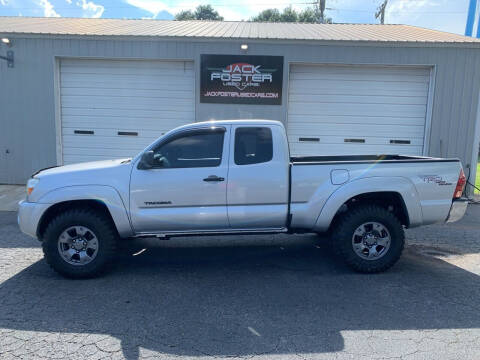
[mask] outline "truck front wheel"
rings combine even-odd
[[[109,218],[101,212],[89,209],[70,209],[54,217],[47,226],[42,241],[42,247],[46,261],[55,271],[68,278],[88,278],[96,276],[103,272],[114,257],[117,241],[116,232]]]
[[[400,257],[404,247],[404,233],[402,225],[396,216],[383,207],[374,205],[360,205],[345,213],[342,217],[336,224],[332,233],[332,244],[335,248],[335,252],[345,261],[348,266],[359,272],[366,273],[373,273],[385,271],[396,263]]]

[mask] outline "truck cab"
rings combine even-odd
[[[233,124],[231,122],[199,123],[181,128],[163,137],[149,147],[142,157],[135,159],[132,169],[129,201],[132,225],[135,233],[148,234],[179,232],[264,231],[275,230],[280,231],[286,228],[288,215],[289,175],[289,154],[285,131],[281,123],[272,121],[240,121]]]

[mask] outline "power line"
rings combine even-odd
[[[388,11],[392,14],[466,14],[468,10],[462,11],[423,11],[401,10]],[[294,5],[313,5],[318,3],[308,2],[277,2],[275,6],[271,3],[257,3],[249,5],[252,7],[257,7],[270,6],[276,7],[279,5],[283,6]],[[117,5],[97,4],[106,9],[126,9],[137,8],[149,12],[150,11],[140,7],[132,5],[123,5],[121,6]],[[368,10],[326,7],[325,10],[331,11],[335,11],[363,13],[372,13],[372,10]],[[2,8],[0,5],[0,9],[17,10],[43,10],[43,7],[20,7],[5,5]],[[245,4],[219,3],[209,3],[211,5],[217,7],[245,8]],[[68,7],[62,6],[53,8],[53,10],[64,11],[73,11],[86,10],[74,5]],[[174,6],[159,10],[159,11],[171,9],[184,9],[184,6]]]

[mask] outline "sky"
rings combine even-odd
[[[248,20],[262,10],[269,8],[277,8],[281,10],[291,5],[295,9],[302,10],[315,0],[244,0],[240,1],[222,0],[200,1],[146,0],[0,0],[0,16],[81,17],[106,18],[139,18],[172,19],[178,11],[193,9],[200,4],[210,4],[227,20]],[[464,34],[469,0],[389,0],[386,11],[385,23],[412,25],[460,34]],[[326,15],[332,18],[335,23],[378,23],[374,16],[376,9],[384,0],[326,0]]]

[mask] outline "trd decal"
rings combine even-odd
[[[447,185],[452,185],[452,183],[450,183],[444,180],[443,179],[441,176],[437,175],[422,175],[418,176],[423,180],[423,182],[428,184]]]

